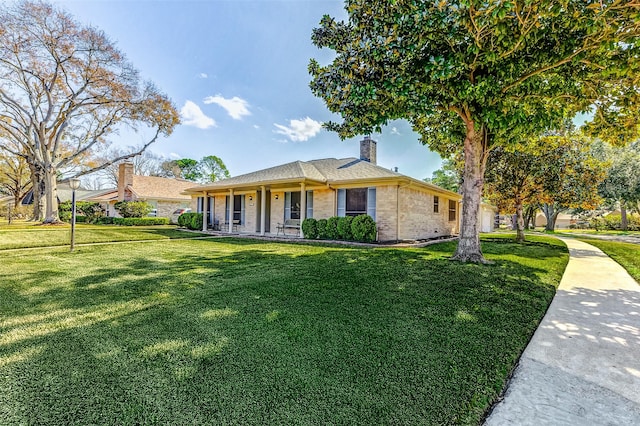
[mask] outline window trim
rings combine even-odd
[[[454,200],[449,200],[449,222],[452,222],[456,220],[457,216],[457,202]]]
[[[337,201],[336,210],[337,216],[342,217],[349,215],[352,216],[355,211],[350,211],[348,215],[346,207],[347,203],[347,191],[356,189],[365,190],[365,210],[362,210],[360,214],[370,215],[376,221],[376,214],[377,194],[376,187],[354,187],[352,188],[341,188],[337,190]]]

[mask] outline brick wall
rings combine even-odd
[[[336,215],[336,205],[335,207],[336,199],[335,190],[329,189],[324,189],[320,190],[313,190],[313,217],[316,219],[326,219],[332,217]]]
[[[434,194],[429,193],[410,188],[400,188],[399,193],[399,222],[398,239],[402,240],[423,239],[451,235],[457,232],[457,228],[458,220],[449,222],[449,199],[439,195],[439,212],[435,214],[433,210],[434,200]]]
[[[270,227],[270,233],[276,233],[278,223],[283,223],[284,219],[284,213],[285,193],[281,191],[279,192],[271,192],[271,204]],[[278,199],[275,199],[277,195]]]
[[[162,217],[169,218],[173,213],[176,209],[183,208],[187,207],[189,203],[185,202],[158,201],[156,205],[157,213],[156,217]]]
[[[258,211],[257,192],[244,193],[245,199],[245,223],[237,228],[242,232],[256,232],[259,220],[260,211]]]
[[[378,241],[393,241],[398,239],[397,232],[397,223],[398,219],[397,210],[397,199],[398,189],[397,185],[376,186],[376,221],[378,229]]]

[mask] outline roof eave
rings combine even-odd
[[[315,179],[303,178],[297,177],[299,178],[293,178],[269,180],[254,182],[250,182],[230,184],[225,184],[222,182],[217,185],[212,185],[192,188],[188,188],[181,193],[191,195],[200,194],[204,192],[221,192],[232,189],[254,189],[263,186],[269,186],[284,185],[298,183],[325,185],[326,182]]]

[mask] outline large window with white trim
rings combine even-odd
[[[301,219],[301,192],[299,191],[297,192],[285,192],[285,219]],[[306,218],[313,218],[313,191],[306,191]]]
[[[337,216],[355,216],[367,214],[375,220],[376,218],[376,190],[375,186],[370,188],[358,188],[338,189]]]

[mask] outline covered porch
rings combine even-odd
[[[314,193],[323,192],[330,192],[326,184],[308,179],[270,182],[257,185],[237,185],[217,188],[213,187],[204,188],[200,191],[190,191],[191,195],[196,200],[195,211],[203,214],[203,231],[208,231],[225,234],[236,234],[281,237],[305,237],[300,226],[306,217],[313,217]]]

